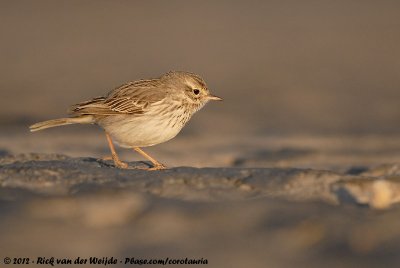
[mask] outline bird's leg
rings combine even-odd
[[[106,134],[107,139],[111,152],[112,156],[112,160],[113,160],[116,167],[121,168],[128,168],[128,164],[124,162],[121,161],[118,156],[115,149],[111,138],[107,132]]]
[[[166,166],[162,164],[146,153],[140,148],[138,147],[133,147],[134,150],[152,162],[153,166],[154,167],[147,169],[150,170],[157,170],[166,169]]]

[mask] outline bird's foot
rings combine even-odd
[[[136,169],[140,170],[151,171],[161,170],[168,169],[166,166],[160,163],[158,164],[156,164],[151,167],[134,167],[131,169]]]
[[[105,157],[101,159],[104,160],[113,160],[114,162],[115,167],[117,167],[123,169],[130,169],[145,170],[152,171],[159,170],[163,170],[168,168],[163,164],[159,163],[155,164],[154,163],[152,167],[128,167],[130,166],[126,163],[118,159],[113,159],[112,157],[108,158],[109,157]]]
[[[129,168],[128,164],[119,160],[115,160],[114,158],[114,165],[119,168],[123,169],[127,169]]]
[[[124,169],[143,170],[150,171],[163,170],[168,168],[165,165],[161,164],[155,165],[151,167],[128,167],[130,166],[126,163],[121,161],[114,161],[114,165],[119,168]]]
[[[153,167],[146,169],[151,171],[158,170],[163,170],[168,168],[164,165],[160,163],[157,163],[159,164],[153,166]]]

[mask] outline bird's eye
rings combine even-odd
[[[200,90],[198,89],[193,89],[193,93],[196,95],[198,95],[200,92]]]

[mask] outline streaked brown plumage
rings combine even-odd
[[[117,142],[120,146],[132,148],[150,160],[154,165],[151,169],[162,169],[166,167],[145,153],[140,148],[164,142],[176,136],[194,113],[200,109],[210,100],[222,100],[218,97],[211,95],[203,79],[196,74],[185,72],[169,72],[160,77],[155,79],[141,80],[127,83],[111,91],[105,97],[98,97],[72,106],[69,118],[56,119],[38,123],[31,126],[30,131],[36,131],[57,126],[80,123],[85,124],[97,124],[105,130],[115,165],[124,169],[128,165],[119,160],[112,143],[112,139]]]

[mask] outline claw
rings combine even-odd
[[[115,166],[122,169],[128,169],[128,164],[124,162],[120,161],[114,161]]]
[[[119,168],[124,169],[143,170],[150,171],[163,170],[168,168],[166,166],[162,164],[153,166],[154,167],[128,167],[130,166],[126,163],[121,161],[117,162],[114,162],[114,165]]]
[[[147,169],[147,170],[151,171],[158,170],[163,170],[168,168],[164,165],[162,164],[158,164],[160,165],[156,165],[152,167]]]

